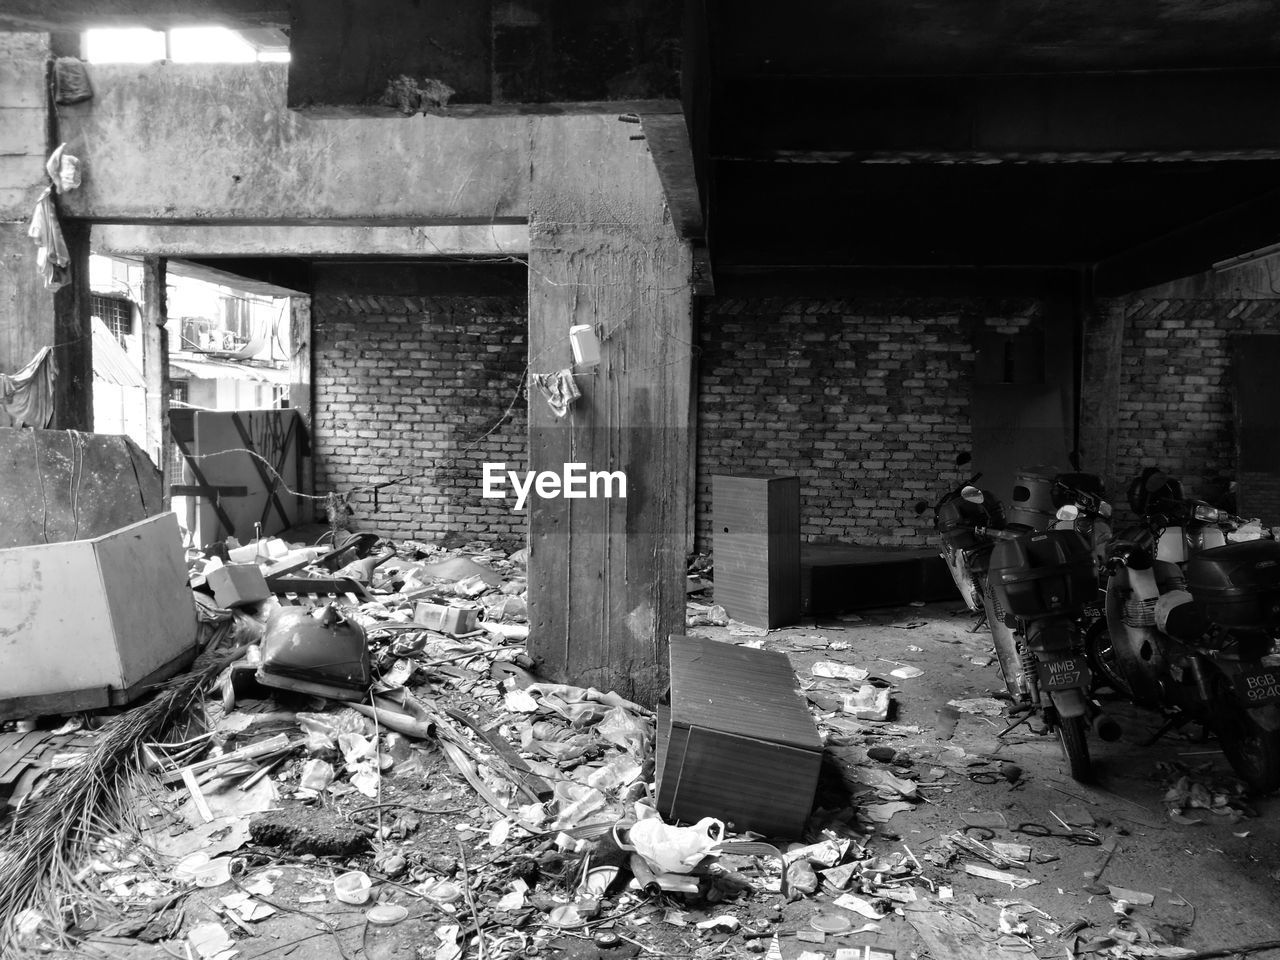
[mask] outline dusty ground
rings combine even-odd
[[[957,713],[947,701],[995,694],[1002,688],[986,634],[968,632],[972,618],[955,603],[881,610],[752,636],[728,627],[694,627],[690,632],[786,652],[804,684],[819,659],[856,665],[879,677],[906,663],[924,671],[917,678],[893,681],[895,709],[890,727],[844,723],[828,748],[855,785],[859,772],[879,767],[918,777],[927,800],[879,825],[863,842],[877,855],[909,850],[922,860],[933,887],[951,886],[955,902],[979,916],[994,917],[1001,901],[1022,900],[1043,912],[1044,920],[1063,926],[1082,919],[1081,943],[1104,936],[1117,921],[1106,884],[1150,893],[1155,903],[1133,909],[1133,920],[1172,943],[1197,951],[1280,938],[1277,800],[1253,799],[1251,816],[1221,816],[1201,810],[1195,826],[1170,820],[1163,799],[1174,776],[1159,764],[1207,765],[1221,777],[1230,772],[1215,745],[1173,734],[1151,748],[1138,745],[1159,725],[1159,718],[1121,705],[1110,705],[1127,732],[1118,744],[1091,742],[1098,778],[1090,787],[1070,780],[1056,740],[1021,727],[1001,738],[1007,720]],[[280,913],[237,931],[213,908],[234,886],[198,891],[185,901],[185,925],[214,921],[234,930],[240,959],[388,960],[444,957],[436,930],[469,921],[465,899],[444,906],[425,901],[395,882],[378,880],[375,898],[407,907],[410,918],[391,928],[367,924],[363,908],[335,902],[330,879],[349,866],[370,869],[371,858],[385,847],[442,873],[466,853],[470,875],[509,878],[537,861],[548,888],[563,865],[544,838],[494,850],[482,842],[493,816],[438,754],[428,749],[387,779],[383,801],[419,809],[385,807],[382,820],[394,835],[357,856],[330,857],[251,846],[244,849],[239,884],[267,875]],[[831,959],[840,948],[871,946],[895,951],[898,958],[945,954],[927,947],[901,913],[885,916],[876,931],[811,941],[812,919],[841,912],[826,891],[789,903],[769,892],[717,905],[649,902],[607,927],[624,938],[617,946],[600,946],[593,931],[547,932],[540,909],[509,916],[496,910],[496,883],[488,891],[476,891],[478,913],[489,928],[508,933],[507,955],[603,958],[643,955],[688,958],[759,955],[768,940],[748,941],[739,934],[699,933],[692,924],[708,917],[731,913],[747,927],[776,930],[782,957],[792,960],[807,951]],[[1020,873],[1039,882],[1021,891],[961,872],[959,859],[944,867],[930,858],[942,838],[969,825],[987,825],[972,836],[1031,845],[1034,860]],[[1065,832],[1055,815],[1074,823],[1093,820],[1092,832],[1117,847],[1078,846],[1060,837],[1031,837],[1015,831],[1026,822]],[[141,960],[172,956],[162,946],[98,940],[99,955]],[[352,813],[363,797],[330,803],[338,817],[377,828],[376,813]],[[1066,941],[1050,937],[1034,945],[1038,957],[1070,955]],[[1002,950],[988,943],[953,956],[1011,956],[1018,944]],[[284,813],[310,835],[309,809],[290,802]],[[879,745],[897,752],[891,767],[867,757],[866,751]],[[1003,760],[1023,771],[1014,784],[999,774]],[[668,907],[684,911],[685,926],[665,922]],[[606,905],[605,913],[633,910],[633,899]]]
[[[1118,837],[1118,845],[1099,881],[1155,894],[1155,903],[1134,913],[1162,928],[1170,940],[1194,951],[1280,938],[1280,916],[1274,907],[1280,890],[1280,827],[1275,820],[1280,804],[1275,798],[1253,799],[1256,816],[1239,820],[1200,811],[1201,825],[1185,825],[1171,821],[1162,801],[1171,780],[1158,771],[1158,763],[1207,764],[1224,777],[1231,771],[1214,743],[1188,739],[1198,731],[1170,735],[1150,748],[1140,744],[1160,726],[1159,717],[1118,702],[1105,704],[1126,729],[1122,741],[1110,744],[1090,740],[1098,781],[1089,787],[1072,781],[1055,737],[1030,735],[1024,725],[1011,736],[996,738],[1008,723],[1002,719],[961,714],[956,724],[948,700],[997,694],[1002,687],[996,665],[979,666],[990,659],[989,635],[968,632],[973,618],[956,603],[864,612],[861,622],[825,621],[769,633],[765,647],[787,651],[800,677],[817,660],[845,661],[885,675],[898,664],[911,664],[925,671],[919,678],[895,681],[898,724],[919,727],[920,735],[863,738],[865,746],[887,745],[910,753],[916,767],[943,765],[950,771],[943,788],[925,791],[933,801],[898,815],[882,829],[918,851],[939,835],[1000,815],[1010,828],[1032,821],[1063,832],[1052,811],[1071,820],[1067,810],[1085,808],[1096,822],[1099,837]],[[1037,840],[998,828],[995,839],[1030,843],[1034,852],[1057,855],[1059,860],[1027,870],[1040,883],[1014,894],[997,882],[933,870],[934,879],[985,899],[1018,896],[1062,922],[1084,917],[1100,935],[1115,920],[1109,898],[1088,892],[1106,855],[1099,849],[1050,838]],[[1020,783],[975,783],[965,776],[966,765],[982,757],[1001,757],[1023,768]],[[884,923],[878,942],[907,952],[921,947],[910,928],[899,920]],[[707,633],[741,641],[722,628],[700,628]],[[836,652],[826,645],[845,640],[850,649]]]

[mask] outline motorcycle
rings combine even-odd
[[[1002,507],[994,496],[975,487],[979,474],[941,498],[935,509],[935,527],[942,537],[942,554],[969,608],[984,613],[1007,690],[1014,702],[1012,714],[1039,715],[1049,730],[1056,731],[1074,779],[1087,780],[1092,775],[1085,726],[1101,712],[1089,695],[1091,679],[1079,628],[1080,611],[1096,590],[1097,579],[1089,545],[1075,530],[1038,531],[1006,524]]]
[[[997,498],[975,486],[983,474],[977,473],[942,496],[934,508],[934,526],[941,538],[941,555],[967,607],[976,613],[983,610],[983,592],[987,566],[996,539],[985,532],[1005,527],[1003,507]],[[969,462],[966,454],[957,458],[957,466]],[[917,505],[917,512],[924,512],[924,503]]]
[[[1255,790],[1268,793],[1280,787],[1280,667],[1268,661],[1280,632],[1280,543],[1264,537],[1256,522],[1242,520],[1201,501],[1182,498],[1180,484],[1150,470],[1131,487],[1131,504],[1143,514],[1142,527],[1114,541],[1108,551],[1104,632],[1087,634],[1091,661],[1100,662],[1120,681],[1112,685],[1137,705],[1165,713],[1168,720],[1152,740],[1192,720],[1213,731],[1235,772]]]

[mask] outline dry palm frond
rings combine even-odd
[[[90,890],[76,875],[90,858],[96,839],[115,832],[122,823],[130,820],[134,787],[142,773],[142,744],[161,736],[242,650],[202,654],[191,671],[168,682],[148,701],[109,720],[82,763],[56,773],[45,788],[16,813],[9,833],[0,844],[0,956],[9,956],[17,937],[17,920],[26,910],[39,910],[57,938],[63,929],[63,907],[72,897],[93,902],[100,899],[96,890]]]

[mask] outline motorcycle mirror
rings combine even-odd
[[[1112,505],[1106,501],[1099,501],[1098,511],[1099,515],[1105,518],[1110,518],[1112,514]]]
[[[928,508],[927,502],[921,501],[917,501],[914,507],[914,512],[918,515],[925,513]]]
[[[984,496],[982,491],[978,488],[970,485],[964,487],[961,491],[961,498],[968,502],[980,505],[984,503]]]
[[[967,451],[961,453],[956,456],[955,461],[956,466],[963,466],[971,462],[972,458],[971,454]]]
[[[1056,511],[1056,518],[1061,521],[1075,521],[1079,516],[1080,512],[1078,507],[1073,504],[1065,504]]]

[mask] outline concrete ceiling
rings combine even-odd
[[[438,79],[457,90],[456,102],[499,105],[669,96],[677,65],[706,223],[706,242],[717,283],[773,271],[834,272],[850,277],[973,273],[999,279],[1010,271],[1096,280],[1105,292],[1171,279],[1280,239],[1280,5],[1271,0],[1000,0],[804,0],[784,6],[761,0],[627,0],[605,5],[578,0],[529,0],[525,3],[426,0],[409,8],[395,0],[313,0],[304,4],[275,0],[8,0],[0,22],[64,30],[99,24],[221,22],[246,26],[291,26],[290,103],[376,103],[392,74]]]
[[[1280,123],[1270,105],[1280,100],[1280,5],[1259,0],[1131,0],[1046,4],[1033,0],[862,0],[855,4],[821,0],[783,7],[754,0],[706,0],[704,18],[686,36],[686,112],[692,117],[701,184],[708,204],[708,240],[718,290],[732,290],[737,278],[806,277],[833,270],[855,285],[864,280],[909,287],[934,274],[948,279],[966,271],[1004,283],[1012,273],[1037,272],[1054,284],[1095,277],[1107,293],[1206,269],[1215,261],[1280,239],[1274,192],[1280,185]]]

